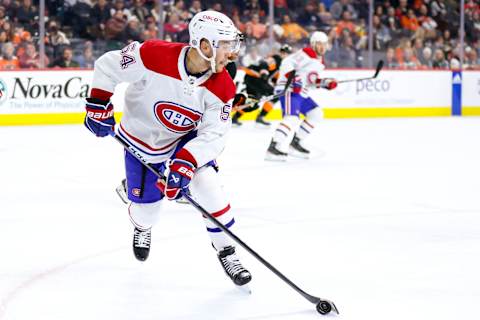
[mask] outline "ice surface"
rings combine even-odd
[[[235,233],[308,293],[333,300],[341,313],[339,319],[410,319],[480,319],[480,133],[480,118],[417,118],[395,119],[325,120],[307,143],[315,153],[309,161],[297,159],[284,163],[263,162],[263,157],[270,138],[269,130],[256,129],[251,122],[232,130],[228,146],[219,161],[224,184],[229,191],[237,222]],[[169,203],[152,233],[152,250],[147,263],[135,261],[131,251],[132,229],[125,206],[113,191],[123,177],[122,149],[112,138],[97,139],[81,126],[53,126],[49,127],[0,127],[0,319],[21,320],[59,319],[81,320],[206,319],[321,319],[315,308],[244,251],[238,250],[243,263],[252,272],[251,295],[242,294],[224,275],[211,247],[200,215],[188,205]]]

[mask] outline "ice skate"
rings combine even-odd
[[[277,143],[272,140],[268,148],[266,153],[265,160],[272,161],[286,161],[288,156],[288,154],[279,150],[277,147]]]
[[[148,258],[150,250],[151,240],[151,229],[145,230],[143,231],[135,227],[134,231],[133,244],[133,248],[134,254],[137,260],[141,261],[145,261]]]
[[[116,187],[116,192],[122,201],[126,204],[130,203],[129,202],[128,196],[127,192],[126,179],[123,179],[120,185]]]
[[[239,286],[243,286],[251,281],[251,276],[250,272],[243,267],[235,253],[235,248],[232,246],[228,246],[219,251],[217,255],[220,262],[223,268],[226,273],[234,283],[235,285]]]
[[[257,126],[260,127],[264,128],[268,128],[271,124],[270,122],[265,121],[263,116],[258,116],[255,121]]]
[[[235,113],[232,117],[232,126],[237,127],[243,126],[242,125],[242,124],[239,120],[239,119],[241,115],[241,114],[237,112],[238,113]]]
[[[295,135],[292,140],[290,146],[290,154],[293,156],[301,158],[308,159],[310,156],[310,151],[303,147],[300,143],[300,139]]]

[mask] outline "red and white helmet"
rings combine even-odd
[[[215,11],[204,11],[196,14],[189,23],[190,46],[197,49],[200,55],[206,60],[210,61],[213,73],[215,70],[215,64],[216,50],[219,46],[220,41],[227,44],[232,53],[236,53],[239,51],[242,38],[241,34],[235,26],[231,19],[219,12]],[[200,50],[200,43],[202,39],[204,39],[209,42],[213,50],[213,55],[211,58],[207,58]]]
[[[327,45],[329,40],[327,34],[321,31],[316,31],[314,32],[313,32],[310,38],[310,44],[313,48],[315,45],[315,44],[319,42]]]

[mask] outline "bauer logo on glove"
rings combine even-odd
[[[167,198],[167,199],[171,200],[178,199],[182,197],[181,191],[188,192],[188,187],[192,178],[193,178],[195,169],[193,164],[191,162],[181,159],[172,159],[167,164],[167,169],[165,173],[166,181],[160,179],[157,183],[157,186]]]
[[[110,134],[114,129],[115,124],[113,104],[108,100],[103,100],[95,98],[86,98],[86,115],[84,123],[87,128],[98,137],[104,137]]]

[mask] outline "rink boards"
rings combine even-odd
[[[404,117],[427,116],[451,116],[456,104],[462,115],[480,115],[480,71],[467,71],[455,74],[450,71],[411,71],[383,70],[375,80],[341,83],[335,91],[314,90],[311,95],[324,110],[326,118]],[[93,74],[93,70],[46,70],[42,71],[0,71],[0,125],[64,124],[84,122],[84,98],[88,95]],[[373,70],[331,70],[325,71],[324,77],[333,77],[339,80],[360,78],[372,76]],[[120,117],[123,106],[123,100],[126,84],[119,84],[113,99],[117,116]],[[281,118],[280,107],[278,103],[267,118],[272,120]],[[255,118],[255,113],[245,115],[242,119],[248,120]],[[241,80],[243,71],[239,71],[235,80]]]

